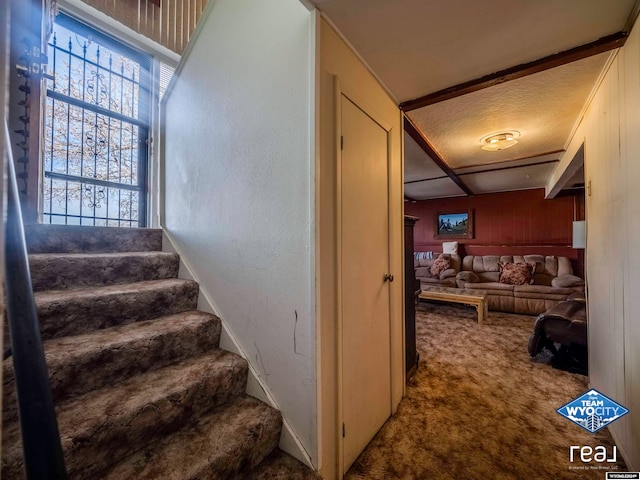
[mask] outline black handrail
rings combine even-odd
[[[24,230],[12,155],[11,146],[5,147],[5,162],[8,168],[5,260],[5,275],[8,319],[22,437],[26,478],[30,480],[40,479],[65,480],[67,476],[47,368],[45,360],[29,269]],[[8,128],[5,120],[4,124],[5,136],[8,144],[9,140]]]

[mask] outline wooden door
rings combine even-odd
[[[388,177],[389,163],[388,132],[348,98],[341,94],[341,119],[342,152],[340,166],[340,243],[341,279],[340,286],[342,327],[341,331],[342,345],[341,349],[343,444],[343,473],[347,470],[391,414],[390,302],[389,279],[384,276],[389,272],[389,198]]]

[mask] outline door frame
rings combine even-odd
[[[402,281],[402,272],[391,272],[392,264],[391,248],[393,244],[391,232],[392,226],[392,190],[390,170],[392,155],[392,139],[393,127],[383,120],[381,115],[363,107],[368,104],[354,91],[346,90],[342,87],[338,76],[334,74],[335,127],[336,169],[336,209],[335,213],[336,223],[336,314],[337,368],[336,374],[337,384],[337,436],[336,440],[338,457],[338,474],[340,479],[344,474],[344,439],[342,435],[342,426],[344,421],[343,402],[343,337],[342,333],[343,323],[342,308],[343,304],[342,291],[342,214],[341,210],[342,202],[342,176],[341,172],[342,154],[341,138],[342,134],[342,97],[344,96],[387,132],[387,179],[389,230],[388,234],[389,250],[389,272]],[[393,311],[392,294],[390,290],[389,314],[390,374],[389,382],[390,386],[390,393],[391,415],[395,409],[393,398],[393,333]]]

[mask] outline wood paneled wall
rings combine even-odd
[[[627,41],[612,62],[567,149],[567,159],[584,144],[585,179],[588,189],[586,200],[587,241],[586,255],[588,315],[589,380],[591,386],[629,409],[630,413],[608,427],[616,443],[618,454],[622,453],[629,471],[638,471],[640,467],[640,347],[640,249],[638,245],[640,237],[640,216],[637,209],[640,204],[640,89],[640,25],[637,21]]]
[[[528,190],[452,198],[420,201],[415,203],[405,202],[405,213],[420,218],[415,227],[414,234],[416,251],[441,251],[443,240],[434,238],[436,213],[473,210],[475,227],[473,239],[455,239],[459,242],[462,255],[492,255],[539,254],[565,256],[571,259],[576,273],[583,273],[578,250],[572,248],[572,221],[577,218],[576,197],[567,196],[549,200],[544,200],[544,189]]]
[[[160,0],[160,6],[157,5],[157,0],[82,0],[86,3],[122,23],[128,27],[177,53],[182,54],[206,5],[207,0]]]

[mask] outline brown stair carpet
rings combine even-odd
[[[315,473],[277,448],[282,426],[280,412],[244,394],[249,366],[240,356],[218,349],[221,327],[218,317],[197,310],[198,283],[177,278],[179,261],[177,254],[161,252],[162,236],[161,230],[38,225],[25,228],[36,300],[65,459],[70,479],[275,479],[305,480],[318,478]],[[21,435],[18,426],[12,359],[3,362],[4,381],[2,468],[2,479],[23,479]]]
[[[85,334],[51,339],[44,342],[45,354],[50,376],[50,381],[54,400],[57,404],[71,397],[120,382],[132,376],[168,365],[177,361],[215,349],[219,342],[221,326],[218,318],[206,312],[189,311],[165,317],[99,330]],[[13,421],[18,417],[14,393],[15,386],[12,362],[4,362],[3,385],[5,394],[4,421]]]
[[[156,318],[161,316],[195,309],[197,305],[198,284],[191,280],[171,279],[135,282],[130,284],[120,284],[101,287],[91,287],[80,289],[43,291],[35,294],[37,310],[41,325],[42,334],[45,339],[84,333],[98,329]]]
[[[57,254],[53,253],[33,254],[29,256],[30,270],[34,291],[66,289],[109,285],[115,283],[130,283],[138,281],[177,278],[180,257],[176,254],[167,252],[130,252],[128,253],[75,254]]]
[[[103,478],[117,480],[125,479],[152,480],[160,478],[168,478],[186,480],[205,479],[225,479],[244,468],[257,466],[277,445],[281,428],[281,417],[278,411],[253,398],[243,397],[202,417],[193,428],[184,429],[137,453],[105,474]]]
[[[132,228],[97,227],[37,224],[37,225],[25,225],[25,237],[29,254],[44,253],[94,253],[125,252],[162,251],[162,230],[156,229]]]

